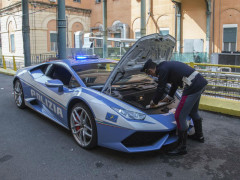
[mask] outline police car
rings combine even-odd
[[[74,59],[59,60],[48,62],[18,70],[13,80],[14,96],[17,107],[22,108],[28,107],[36,111],[62,126],[70,130],[75,140],[82,148],[89,149],[96,147],[97,145],[125,152],[139,152],[157,150],[162,147],[177,141],[176,130],[176,124],[173,113],[179,101],[179,93],[175,94],[175,101],[158,107],[154,109],[147,108],[157,87],[155,80],[140,71],[146,61],[150,58],[155,62],[158,63],[164,60],[170,60],[175,43],[175,39],[171,35],[163,36],[156,34],[152,34],[141,38],[128,50],[119,62],[112,60],[104,59],[100,59],[94,56],[79,56]],[[165,89],[167,94],[168,88]]]

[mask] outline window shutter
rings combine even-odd
[[[223,41],[226,42],[230,42],[235,43],[236,41],[237,32],[237,28],[224,28],[224,36]]]
[[[57,42],[57,33],[50,33],[50,41],[53,42]]]
[[[15,47],[14,34],[12,34],[10,35],[11,43],[11,52],[15,52]]]

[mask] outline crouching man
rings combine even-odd
[[[165,102],[172,100],[176,91],[180,87],[184,87],[181,99],[175,113],[175,119],[177,123],[179,142],[177,148],[167,153],[170,155],[182,155],[187,153],[186,145],[188,124],[186,120],[187,116],[190,116],[194,122],[195,134],[188,136],[192,139],[204,143],[204,137],[202,131],[202,119],[199,115],[198,110],[200,98],[207,84],[207,80],[199,73],[189,66],[183,63],[175,61],[164,61],[157,65],[150,58],[144,65],[141,71],[147,74],[158,78],[158,84],[156,92],[150,104],[150,108],[155,106],[160,102],[158,101]],[[163,98],[165,88],[167,83],[171,84],[170,90],[167,96]]]

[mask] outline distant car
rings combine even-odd
[[[156,81],[140,71],[146,61],[150,58],[157,63],[163,60],[170,60],[175,43],[175,39],[171,35],[163,36],[157,34],[153,34],[140,38],[122,58],[119,62],[106,59],[100,59],[93,57],[78,57],[72,60],[61,60],[48,62],[18,70],[13,82],[15,102],[19,108],[23,108],[27,106],[40,113],[71,131],[74,138],[81,147],[87,149],[93,148],[98,145],[117,150],[127,152],[139,152],[157,150],[166,145],[177,142],[176,129],[174,114],[170,111],[177,106],[179,99],[178,93],[176,93],[174,102],[167,104],[155,109],[150,109],[146,108],[155,92],[157,85]]]

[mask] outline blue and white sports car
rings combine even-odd
[[[164,146],[177,141],[176,130],[176,125],[173,112],[172,114],[170,110],[176,108],[179,101],[179,95],[176,93],[174,102],[169,103],[154,109],[148,109],[147,106],[155,92],[157,85],[156,81],[140,71],[146,61],[150,58],[157,63],[170,59],[175,44],[175,40],[171,35],[163,36],[157,34],[153,34],[140,38],[121,59],[119,62],[111,60],[87,56],[83,57],[78,57],[72,60],[61,60],[48,62],[18,70],[13,82],[14,90],[14,96],[16,104],[19,108],[29,107],[40,113],[64,127],[71,130],[73,136],[77,143],[83,148],[88,149],[93,148],[98,145],[117,150],[127,152],[139,152],[157,150]],[[168,89],[166,86],[166,94]]]

